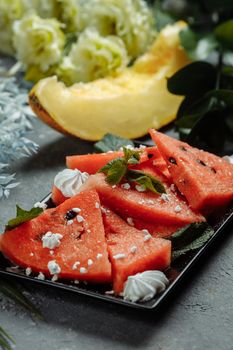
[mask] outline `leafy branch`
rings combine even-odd
[[[226,144],[233,140],[233,18],[233,2],[225,0],[221,1],[217,0],[211,1],[206,0],[202,2],[196,1],[189,5],[189,9],[194,6],[193,14],[186,15],[182,14],[183,18],[189,22],[189,26],[183,29],[180,34],[181,44],[193,62],[176,73],[169,79],[167,85],[170,92],[177,95],[183,95],[185,97],[179,108],[177,115],[176,128],[180,135],[180,138],[195,146],[198,145],[208,150],[222,154]]]

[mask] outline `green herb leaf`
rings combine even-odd
[[[117,158],[111,161],[99,170],[98,172],[102,172],[106,174],[106,180],[110,185],[114,185],[120,183],[120,182],[125,175],[127,171],[127,164],[124,158]]]
[[[184,48],[188,55],[192,60],[203,60],[207,58],[211,52],[212,52],[218,47],[218,43],[213,34],[209,33],[205,35],[201,34],[198,34],[190,29],[189,27],[185,27],[180,33],[180,38],[182,47]]]
[[[123,147],[124,157],[127,164],[138,164],[140,160],[140,151],[137,151]]]
[[[148,190],[149,190],[157,194],[167,193],[164,186],[160,180],[149,174],[145,174],[144,172],[136,170],[128,170],[127,174],[126,176],[128,181],[134,181],[143,186]]]
[[[17,205],[16,207],[17,209],[16,218],[14,218],[8,221],[8,223],[6,226],[7,229],[12,229],[18,226],[23,223],[28,221],[36,217],[42,213],[44,209],[40,208],[32,208],[32,209],[28,211],[21,208]]]
[[[126,139],[109,133],[105,135],[101,140],[94,144],[95,149],[99,152],[117,151],[118,150],[122,147],[128,145],[130,145],[134,147],[134,143],[131,140],[127,139]]]
[[[174,233],[171,237],[172,245],[172,259],[174,260],[190,252],[198,249],[202,247],[209,239],[214,233],[214,231],[207,223],[203,222],[201,223],[193,223],[188,225]]]

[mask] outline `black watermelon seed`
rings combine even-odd
[[[149,153],[148,155],[148,159],[154,158],[153,157],[154,155]]]
[[[170,163],[177,165],[176,159],[172,157],[171,157],[168,159]]]
[[[73,210],[69,210],[69,212],[68,210],[65,216],[66,221],[67,220],[71,220],[75,218],[77,214],[77,212],[76,214]]]
[[[197,163],[198,163],[203,166],[207,166],[206,165],[202,160],[197,159]]]
[[[216,174],[217,172],[215,168],[212,167],[210,168],[212,172]]]

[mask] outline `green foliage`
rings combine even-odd
[[[110,185],[114,185],[118,184],[125,178],[127,181],[136,183],[142,186],[147,190],[151,191],[158,194],[166,193],[165,189],[163,185],[160,180],[151,175],[145,173],[141,171],[133,170],[128,167],[130,165],[138,164],[140,160],[140,151],[123,147],[124,157],[121,157],[114,159],[107,164],[98,171],[103,172],[106,176],[106,180]]]
[[[134,143],[131,140],[127,139],[108,133],[99,141],[94,144],[95,149],[99,152],[118,151],[121,147],[129,145],[133,147],[134,147]]]
[[[133,181],[144,187],[146,189],[157,194],[167,193],[164,186],[161,181],[160,181],[156,178],[153,176],[149,174],[145,174],[144,172],[136,170],[128,170],[126,177],[128,181]]]
[[[172,245],[172,259],[174,260],[188,253],[196,250],[201,248],[211,237],[215,231],[205,222],[201,223],[193,223],[188,225],[174,233],[171,237]]]
[[[43,209],[39,208],[32,208],[32,209],[28,211],[21,208],[17,205],[16,208],[17,208],[16,213],[16,218],[14,218],[8,221],[8,223],[6,227],[8,229],[12,229],[18,226],[23,223],[28,221],[36,217],[42,213],[43,211]]]

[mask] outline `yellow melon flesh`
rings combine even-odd
[[[159,35],[149,52],[138,59],[134,65],[113,77],[109,77],[92,82],[75,84],[67,88],[62,82],[58,82],[56,77],[52,77],[41,80],[34,86],[29,96],[30,105],[37,115],[48,124],[58,130],[84,139],[93,141],[101,139],[106,132],[129,138],[135,138],[145,135],[150,127],[158,129],[172,121],[175,117],[177,110],[182,98],[168,93],[166,86],[166,78],[188,63],[188,59],[179,44],[179,31],[185,26],[184,22],[179,22],[172,26],[167,26]]]

